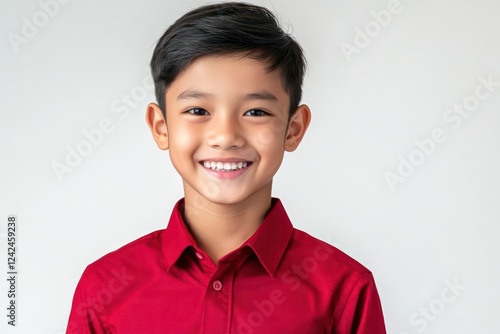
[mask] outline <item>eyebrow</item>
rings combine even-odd
[[[200,92],[201,91],[191,90],[187,90],[183,92],[177,97],[177,100],[197,99],[213,99],[214,96],[212,94]]]
[[[278,98],[270,92],[266,90],[261,90],[245,95],[243,99],[245,101],[257,100],[272,101],[278,101]],[[209,93],[205,93],[200,91],[194,90],[187,90],[178,95],[177,100],[200,99],[213,99],[214,95]]]
[[[256,92],[245,95],[244,99],[245,101],[254,100],[261,100],[274,101],[278,101],[277,97],[270,92],[266,90],[262,90]]]

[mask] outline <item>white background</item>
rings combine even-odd
[[[254,2],[272,9],[303,47],[310,66],[305,80],[303,100],[314,112],[311,125],[298,151],[288,154],[274,182],[274,195],[281,198],[295,226],[335,245],[373,270],[379,290],[389,333],[494,333],[498,331],[500,260],[499,158],[500,86],[456,127],[443,119],[447,109],[472,98],[481,76],[500,82],[500,2],[493,0],[402,0],[390,23],[378,30],[372,13],[388,9],[387,1],[299,1],[271,0]],[[149,79],[148,64],[156,41],[174,20],[205,1],[68,1],[44,22],[43,8],[38,1],[3,1],[0,5],[0,172],[1,268],[5,268],[7,215],[16,214],[19,220],[19,274],[18,327],[13,329],[6,325],[7,283],[3,278],[0,285],[0,333],[64,333],[75,286],[85,266],[103,255],[143,235],[166,226],[173,205],[182,195],[181,180],[169,162],[168,153],[158,150],[144,120],[145,106],[155,98],[150,88],[144,96],[143,79]],[[113,129],[79,164],[59,180],[53,168],[53,162],[64,163],[68,152],[86,140],[83,131],[97,128],[103,119],[110,119]],[[391,189],[385,173],[398,173],[399,159],[412,157],[421,165]],[[439,127],[447,138],[427,156],[422,156],[414,140],[426,140]],[[339,46],[344,42],[358,48],[358,52],[347,58]],[[358,30],[372,29],[368,46],[361,45]],[[462,286],[458,292],[447,291],[447,304],[440,295],[448,283]],[[38,32],[26,35],[26,22],[38,22]],[[26,40],[18,45],[11,42],[14,34]],[[125,95],[133,97],[129,106],[122,100]],[[426,307],[431,317],[418,315]]]

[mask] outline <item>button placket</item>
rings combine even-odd
[[[206,283],[206,296],[204,304],[203,325],[203,329],[206,330],[215,326],[220,329],[219,333],[230,333],[233,299],[233,292],[232,294],[234,275],[233,258],[228,259],[224,259],[219,261],[208,281]]]

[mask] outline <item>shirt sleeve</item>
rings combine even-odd
[[[370,272],[361,272],[353,287],[337,323],[333,329],[332,334],[386,334],[386,331],[381,304],[373,276]]]
[[[93,289],[94,281],[91,277],[89,267],[87,267],[81,277],[76,288],[73,299],[67,327],[66,334],[105,334],[106,332],[99,313],[100,309],[100,305],[96,302],[97,294],[90,293]]]

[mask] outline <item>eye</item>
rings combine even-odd
[[[198,108],[190,108],[192,109],[188,109],[186,112],[194,115],[201,116],[209,115],[208,111],[204,110],[206,109]]]
[[[268,113],[262,110],[258,109],[253,109],[248,111],[243,115],[254,116],[263,116],[268,115]]]

